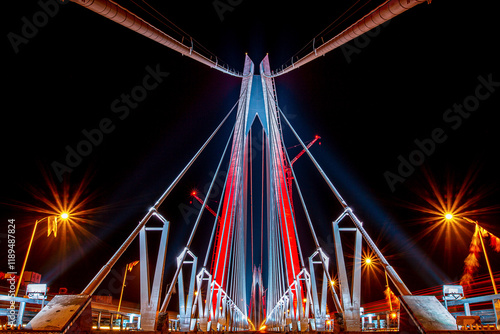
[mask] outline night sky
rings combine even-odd
[[[16,219],[17,260],[19,268],[35,221],[44,215],[8,204],[22,203],[44,207],[32,192],[48,193],[47,178],[62,190],[54,165],[67,163],[67,154],[98,127],[103,135],[88,150],[88,155],[75,160],[64,178],[73,193],[80,182],[88,182],[83,197],[91,196],[85,208],[101,208],[84,216],[95,223],[81,222],[87,233],[75,229],[74,238],[44,238],[46,224],[39,229],[27,270],[38,271],[54,288],[65,287],[79,293],[103,265],[221,121],[239,97],[240,80],[204,66],[72,3],[54,6],[54,1],[42,0],[38,2],[9,2],[3,16],[3,92],[1,215],[1,254],[6,254],[6,220]],[[500,198],[498,113],[500,104],[500,82],[497,11],[492,1],[437,1],[415,7],[374,32],[275,80],[280,107],[305,142],[320,134],[322,143],[311,148],[312,153],[411,290],[443,284],[460,279],[473,228],[458,235],[425,234],[427,214],[410,209],[407,203],[425,204],[422,198],[429,190],[428,180],[431,176],[443,194],[449,189],[452,198],[468,175],[475,175],[464,197],[479,197],[470,210],[498,205]],[[168,26],[153,20],[132,2],[118,1],[171,35],[174,24],[235,69],[242,70],[245,53],[258,65],[267,52],[273,70],[282,65],[309,43],[351,6],[350,1],[309,1],[292,7],[288,1],[234,1],[230,11],[219,12],[212,1],[153,1],[136,3],[142,7],[153,7],[171,22]],[[173,223],[168,248],[167,275],[173,267],[174,260],[186,242],[196,217],[189,192],[204,189],[210,181],[232,127],[226,125],[159,211]],[[323,247],[334,258],[330,224],[340,213],[340,207],[305,155],[294,165]],[[136,88],[151,71],[161,72],[157,83],[140,102],[128,104],[121,97]],[[469,216],[500,237],[499,210]],[[209,216],[194,246],[203,262],[211,224]],[[138,246],[134,244],[112,273],[118,279],[126,263],[138,259]],[[343,24],[348,24],[381,1],[368,4]],[[290,148],[298,143],[284,126],[285,145]],[[500,254],[488,250],[492,264],[498,272]],[[11,41],[13,34],[28,36],[15,46]],[[342,23],[324,36],[331,36],[342,31]],[[52,10],[47,20],[41,22],[44,8]],[[114,294],[114,283],[107,281],[104,288]],[[306,240],[305,256],[310,256],[311,239]],[[307,235],[308,229],[303,220],[299,229]],[[301,149],[291,148],[289,154],[294,157]],[[38,21],[36,31],[26,26]],[[412,158],[418,166],[406,165]],[[478,273],[485,273],[484,263]],[[210,205],[216,208],[215,198]]]

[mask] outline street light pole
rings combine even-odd
[[[498,294],[498,293],[495,281],[492,272],[490,264],[486,251],[483,239],[480,230],[479,232],[479,236],[482,247],[486,262],[490,277],[494,291],[494,294]]]
[[[125,286],[127,273],[128,271],[132,271],[133,267],[139,263],[139,261],[135,261],[131,263],[126,264],[125,271],[124,275],[123,280],[120,297],[118,305],[117,312],[120,312],[123,295],[124,290]]]
[[[494,294],[498,294],[498,292],[494,278],[491,268],[489,260],[484,243],[481,230],[482,229],[486,231],[485,229],[479,226],[478,222],[466,217],[456,217],[462,219],[469,223],[474,224],[478,234],[484,255],[489,274],[492,284],[494,292]],[[452,220],[454,218],[455,218],[451,213],[447,213],[444,217],[448,220]]]
[[[48,219],[48,217],[45,217],[39,220],[36,220],[31,237],[26,254],[21,270],[17,284],[15,292],[15,297],[17,297],[18,292],[20,288],[28,258],[32,245],[35,235],[38,223],[44,220],[44,219]]]
[[[120,312],[122,299],[125,286],[126,278],[128,270],[128,264],[125,269],[121,291],[120,297],[118,305],[117,312]]]
[[[493,286],[494,294],[498,294],[497,288],[491,268],[489,260],[484,243],[481,230],[482,229],[479,225],[477,221],[474,221],[466,217],[461,217],[465,220],[470,223],[475,224],[476,228],[478,231],[480,241],[484,255],[492,285]]]
[[[17,283],[15,292],[14,296],[17,297],[23,278],[24,273],[28,258],[34,239],[38,223],[39,223],[45,219],[52,217],[53,216],[48,216],[41,219],[37,220],[36,220],[31,237],[26,254],[21,270],[19,277],[19,279]],[[63,219],[67,219],[69,217],[67,213],[62,213],[60,217]]]

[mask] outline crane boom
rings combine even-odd
[[[220,219],[221,218],[217,216],[216,212],[209,207],[208,204],[204,206],[213,216],[217,218],[218,222]],[[196,191],[193,191],[191,194],[199,203],[203,205],[204,201],[198,196]]]
[[[295,158],[291,160],[290,165],[291,167],[306,151],[306,149],[303,149]],[[321,137],[317,135],[315,137],[306,147],[308,150],[317,140],[321,139]]]
[[[220,237],[221,230],[222,226],[221,217],[217,215],[217,213],[206,204],[205,207],[214,217],[216,217],[217,222],[216,233],[216,239],[219,239]],[[202,206],[204,202],[197,194],[197,191],[192,191],[191,194]],[[212,255],[211,268],[215,268],[214,267],[216,263],[216,257]],[[212,254],[216,254],[216,249],[217,241],[215,244],[214,242]]]
[[[293,180],[292,165],[315,143],[321,138],[320,136],[316,135],[314,139],[296,156],[291,160],[289,166],[285,166],[286,177],[288,190],[290,198],[292,198],[292,184]]]

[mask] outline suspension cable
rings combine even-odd
[[[162,196],[155,205],[155,209],[159,206],[168,195],[176,184],[178,183],[180,179],[187,171],[211,140],[222,126],[229,116],[233,111],[240,101],[244,95],[243,93],[238,99],[229,112],[223,120],[198,152],[192,159],[172,184]],[[165,312],[171,298],[175,284],[179,276],[182,265],[179,265],[177,268],[173,279],[163,303],[160,309],[161,312]],[[184,261],[188,250],[194,238],[195,233],[198,227],[200,221],[199,217],[198,217],[190,236],[185,249],[179,262],[182,264]]]
[[[293,232],[295,236],[296,240],[297,247],[299,254],[299,259],[301,263],[301,267],[304,267],[304,261],[301,249],[298,235],[296,227],[296,223],[294,211],[293,211],[291,202],[292,200],[289,195],[288,191],[285,186],[286,194],[283,194],[283,191],[280,187],[280,193],[282,206],[287,205],[290,207],[290,212],[292,219],[292,223],[294,230]],[[280,136],[279,138],[275,138],[275,142],[280,141],[284,144],[284,141],[281,130],[280,132],[276,133],[273,132],[275,136]],[[284,164],[280,164],[280,168],[284,179],[286,175],[284,168]],[[274,121],[274,126],[278,127],[275,117],[270,117],[272,123]],[[286,230],[287,228],[286,234],[291,233],[291,231],[288,231],[288,227],[286,224]],[[293,261],[292,263],[292,269],[295,276],[295,268],[293,268]],[[282,146],[281,148],[277,147],[276,149],[280,149],[283,151],[285,151]],[[266,86],[268,93],[271,94],[268,87]],[[287,159],[289,165],[291,160]],[[289,246],[290,249],[290,240],[288,240]]]
[[[288,120],[279,106],[276,100],[274,100],[274,107],[276,107],[289,127],[295,135],[298,140],[300,144],[307,153],[327,183],[330,187],[341,204],[345,208],[347,205],[321,168],[307,148],[307,147],[298,135]],[[303,208],[313,237],[316,248],[320,250],[320,246],[316,236],[316,234],[301,192],[299,184],[292,166],[290,166],[291,170],[297,189],[301,202]],[[342,306],[338,297],[333,287],[329,284],[331,293],[336,307],[338,312],[342,312]],[[326,273],[328,281],[331,281],[331,277],[325,262],[323,256],[320,256],[324,272]],[[290,160],[287,152],[285,151],[286,156],[289,162]],[[295,224],[294,226],[296,234],[297,233]],[[299,252],[300,250],[300,243],[299,245]],[[300,254],[302,258],[302,253],[300,253]],[[298,241],[298,235],[297,238]]]
[[[111,258],[101,269],[81,293],[91,295],[106,277],[110,273],[111,269],[126,250],[149,220],[149,219],[159,207],[186,173],[203,151],[231,114],[235,107],[234,105],[228,113],[209,137],[202,146],[184,168],[178,175],[163,194],[160,197],[155,204],[146,214],[138,224],[137,226]],[[169,291],[169,294],[172,290],[172,286]]]
[[[199,46],[206,54],[210,55],[210,60],[212,57],[217,60],[218,64],[224,63],[223,67],[229,68],[229,64],[216,55],[177,25],[167,18],[167,17],[145,0],[142,0],[142,2],[158,15],[155,15],[133,0],[129,0],[134,4],[152,17],[171,30],[176,32],[181,38],[181,43],[185,40],[189,40],[192,44],[193,49],[195,45]],[[160,16],[160,18],[156,16]]]
[[[265,190],[264,187],[265,183],[264,178],[266,177],[265,174],[265,166],[266,162],[265,157],[265,141],[266,139],[264,130],[262,130],[262,159],[261,180],[262,178],[261,185],[261,241],[260,246],[261,244],[260,255],[260,263],[261,271],[263,268],[263,246],[264,222],[264,194]]]
[[[312,43],[314,43],[318,37],[319,37],[324,34],[325,35],[340,25],[365,6],[370,2],[373,0],[371,0],[367,1],[367,2],[355,11],[348,16],[343,20],[333,27],[332,26],[344,16],[362,0],[358,0],[353,4],[336,19],[331,23],[315,36],[305,45],[291,57],[289,61],[285,62],[281,67],[284,67],[288,62],[293,63],[293,58],[294,58],[300,54],[312,44],[313,44],[313,48],[316,46]],[[321,39],[323,40],[324,35]]]
[[[249,174],[250,196],[250,219],[251,247],[251,259],[252,269],[253,271],[254,259],[254,250],[253,243],[254,245],[253,220],[253,184],[252,179],[253,181],[252,168],[253,163],[252,154],[252,130],[250,126],[248,137],[249,155]]]
[[[338,34],[333,37],[318,47],[314,47],[313,50],[296,61],[291,60],[291,64],[286,67],[274,71],[270,76],[275,77],[282,75],[302,66],[319,57],[341,46],[359,36],[384,23],[421,3],[428,2],[430,0],[387,0]]]
[[[160,206],[180,180],[185,174],[193,164],[209,143],[225,122],[239,102],[239,98],[238,100],[225,117],[214,131],[206,141],[181,172],[167,189],[155,204],[154,207],[156,210]],[[191,243],[193,232],[188,243],[188,248]],[[197,226],[195,224],[195,229]]]
[[[290,166],[292,174],[302,206],[307,221],[312,234],[316,249],[318,250],[322,247],[319,244],[309,213],[298,182],[296,175],[292,166]],[[342,312],[340,301],[336,292],[331,284],[329,284],[333,299],[338,312]],[[324,272],[326,274],[328,282],[332,282],[331,276],[328,269],[322,254],[320,254],[320,257]],[[288,157],[288,152],[287,155]]]
[[[194,50],[193,44],[187,46],[183,40],[180,41],[170,36],[122,6],[111,0],[94,0],[90,1],[84,0],[69,0],[78,4],[129,29],[134,31],[148,38],[184,55],[210,67],[230,75],[243,78],[244,75],[220,64],[218,58],[214,59],[210,56],[206,56]]]
[[[218,165],[208,191],[205,198],[203,205],[202,203],[202,208],[199,214],[200,215],[207,202],[207,198],[209,198],[212,188],[219,173],[222,162],[229,146],[231,142],[234,131],[235,125],[233,128],[229,136],[225,147]],[[210,249],[212,246],[213,241],[218,223],[219,219],[219,215],[217,212],[215,219],[214,225],[212,231],[211,236],[205,257],[203,265],[204,269],[207,266],[208,258],[210,254]],[[224,191],[223,189],[222,195]]]
[[[329,187],[341,205],[344,209],[348,206],[347,204],[338,191],[321,167],[312,155],[307,147],[298,135],[280,108],[278,106],[278,109],[282,116],[285,121],[295,136],[298,140],[309,157]]]

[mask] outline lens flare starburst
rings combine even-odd
[[[45,272],[45,280],[50,281],[57,278],[61,273],[83,257],[90,248],[101,241],[94,233],[101,223],[92,218],[97,214],[111,207],[108,206],[96,206],[92,205],[97,196],[95,192],[89,190],[90,176],[84,177],[81,182],[72,184],[68,182],[56,183],[49,173],[41,169],[44,182],[43,186],[27,185],[27,191],[33,199],[28,203],[13,200],[7,205],[22,210],[24,218],[21,226],[32,231],[36,221],[39,221],[35,239],[45,235],[53,235],[54,239],[49,242],[39,242],[35,244],[39,254],[50,254],[43,263],[38,263],[39,271],[43,267],[50,267],[49,272]],[[32,264],[37,261],[33,258]],[[36,258],[37,254],[31,254]]]
[[[415,236],[415,241],[419,241],[430,236],[433,240],[431,248],[434,252],[437,246],[444,243],[445,248],[449,248],[454,245],[461,247],[466,247],[470,241],[470,237],[473,232],[473,226],[460,223],[460,217],[468,217],[477,218],[489,214],[498,213],[500,210],[500,205],[480,206],[482,202],[490,195],[491,191],[485,187],[478,188],[474,183],[478,172],[470,171],[461,183],[457,184],[452,175],[448,175],[444,186],[440,185],[428,170],[424,170],[426,183],[424,187],[419,188],[414,194],[418,197],[412,202],[404,202],[403,206],[415,211],[426,214],[415,219],[415,224],[420,227],[424,226],[424,229]]]
[[[477,224],[473,219],[484,219],[489,215],[500,212],[500,205],[481,206],[492,193],[492,189],[485,187],[479,187],[473,183],[478,176],[478,171],[469,171],[462,182],[457,184],[453,177],[449,174],[444,185],[440,185],[428,170],[424,170],[426,187],[421,188],[416,192],[417,198],[413,203],[405,202],[403,206],[424,214],[415,220],[416,224],[425,228],[415,235],[415,241],[432,240],[428,248],[431,252],[435,252],[437,248],[444,249],[450,264],[453,257],[461,253],[467,254],[465,250],[469,250],[464,262],[464,271],[460,282],[467,285],[479,266],[479,253],[481,252],[480,233],[486,233],[485,236],[490,236],[491,244],[495,249],[498,240],[499,245],[500,240]]]
[[[383,285],[384,270],[380,260],[376,255],[374,251],[367,247],[362,250],[361,261],[361,276],[363,279],[364,284],[363,289],[366,289],[366,291],[382,291],[381,288]]]

